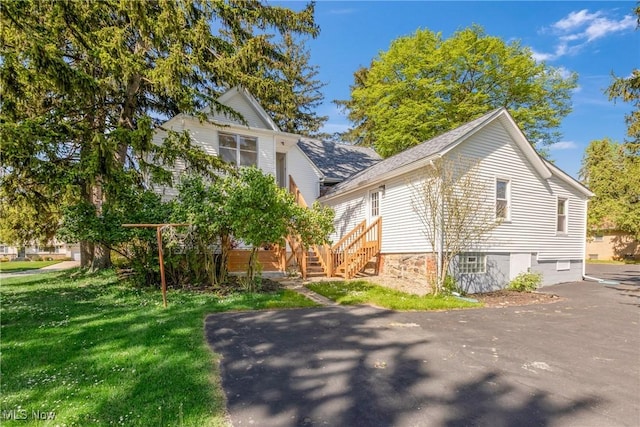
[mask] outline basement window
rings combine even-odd
[[[477,274],[486,273],[486,255],[478,253],[466,253],[458,256],[459,262],[459,272],[463,274]]]

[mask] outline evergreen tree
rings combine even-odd
[[[241,119],[237,113],[215,101],[224,88],[233,86],[260,87],[272,92],[280,90],[280,83],[253,72],[257,66],[268,70],[281,56],[268,33],[297,33],[315,36],[318,30],[313,20],[313,3],[298,13],[282,7],[264,5],[256,0],[232,0],[220,3],[206,0],[158,1],[108,0],[92,2],[31,0],[0,3],[0,75],[1,95],[0,130],[3,196],[0,203],[10,204],[14,194],[32,194],[44,185],[50,201],[60,201],[62,193],[73,192],[77,199],[90,206],[92,214],[101,219],[103,203],[113,203],[121,189],[143,185],[143,173],[155,182],[169,183],[171,176],[162,166],[170,166],[181,157],[193,171],[211,172],[223,164],[192,145],[188,133],[171,132],[161,146],[151,144],[154,125],[178,113],[193,114],[206,121],[205,107]],[[98,236],[94,242],[83,242],[82,261],[84,266],[103,267],[109,265],[109,253]]]
[[[326,84],[316,78],[319,72],[318,67],[309,64],[310,56],[303,39],[294,37],[292,33],[286,33],[278,46],[282,55],[281,60],[271,68],[262,69],[266,78],[277,83],[280,90],[276,91],[266,91],[260,87],[249,88],[250,92],[258,99],[267,112],[282,131],[311,136],[317,136],[320,129],[327,120],[328,116],[318,116],[315,110],[323,101],[323,96],[321,90]]]

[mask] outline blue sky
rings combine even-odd
[[[584,151],[590,141],[607,137],[622,142],[625,137],[624,115],[631,110],[630,105],[610,102],[602,90],[610,84],[612,72],[620,76],[628,76],[633,68],[640,68],[640,30],[636,31],[636,19],[632,12],[635,2],[541,1],[459,2],[321,1],[316,2],[316,22],[320,27],[320,36],[306,43],[311,55],[311,63],[319,67],[319,79],[327,83],[323,90],[325,100],[317,113],[330,116],[324,130],[331,133],[346,130],[350,122],[331,101],[337,99],[349,99],[354,72],[361,66],[368,66],[377,53],[388,50],[391,41],[401,36],[413,34],[417,28],[426,28],[449,37],[457,30],[476,24],[482,25],[488,35],[498,36],[507,41],[517,39],[525,46],[530,47],[538,60],[544,60],[550,65],[579,73],[579,86],[573,93],[573,112],[564,119],[561,128],[563,135],[561,142],[555,145],[550,153],[557,165],[571,175],[577,177]],[[302,8],[304,2],[277,2],[296,10]]]

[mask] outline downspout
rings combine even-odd
[[[438,235],[436,240],[438,247],[433,249],[437,249],[437,270],[436,268],[437,276],[437,282],[441,279],[444,284],[443,269],[443,258],[444,236],[444,198],[440,190],[440,207],[439,220]],[[434,163],[433,159],[429,160],[429,165],[434,168]],[[443,186],[443,177],[441,173],[440,180],[440,185]],[[442,154],[437,154],[436,156],[437,160],[442,158]]]

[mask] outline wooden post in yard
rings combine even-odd
[[[128,228],[156,228],[157,241],[158,247],[159,262],[161,278],[161,286],[163,302],[163,307],[166,308],[167,306],[167,291],[165,275],[163,254],[162,233],[162,228],[169,226],[173,227],[176,226],[188,226],[192,224],[187,224],[169,223],[167,224],[124,224],[121,226]]]
[[[158,248],[159,261],[161,280],[161,286],[163,302],[163,307],[166,308],[167,306],[167,301],[166,292],[167,294],[166,283],[164,265],[163,252],[162,231],[162,227],[156,227],[157,240]]]

